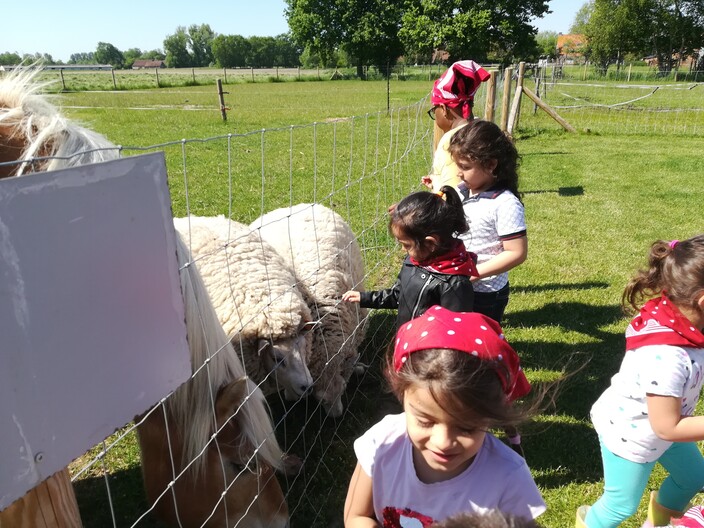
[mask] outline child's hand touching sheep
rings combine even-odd
[[[360,292],[352,290],[345,292],[342,296],[342,301],[354,303],[359,303],[360,301]]]

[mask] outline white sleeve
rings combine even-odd
[[[376,456],[380,446],[388,441],[390,437],[398,436],[398,427],[405,427],[405,416],[403,413],[395,415],[388,415],[372,427],[354,442],[354,449],[358,462],[367,475],[371,477]]]
[[[525,231],[526,227],[524,207],[518,199],[509,191],[504,191],[501,196],[495,198],[501,201],[497,204],[496,217],[496,223],[497,235],[501,238]]]

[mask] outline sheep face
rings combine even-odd
[[[313,380],[306,363],[311,344],[310,338],[304,333],[287,339],[279,339],[272,343],[269,339],[259,339],[258,348],[262,363],[268,372],[272,372],[277,386],[284,390],[284,397],[289,400],[296,400],[307,394],[313,385]]]
[[[347,385],[346,381],[339,375],[335,375],[326,386],[316,389],[315,396],[322,404],[325,411],[330,417],[338,417],[343,414],[344,408],[341,397]]]

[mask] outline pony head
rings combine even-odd
[[[28,173],[66,168],[113,159],[119,157],[120,148],[107,140],[104,136],[75,124],[61,114],[57,107],[48,101],[45,95],[38,93],[50,83],[39,83],[36,79],[41,70],[35,67],[16,69],[0,78],[0,178],[23,175]]]

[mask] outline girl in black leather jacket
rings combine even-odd
[[[456,312],[472,312],[474,293],[469,276],[478,276],[475,265],[476,255],[468,251],[458,236],[469,229],[460,197],[454,188],[444,185],[438,193],[419,191],[411,194],[399,202],[391,211],[389,230],[407,253],[397,280],[391,288],[377,291],[348,291],[342,296],[343,301],[360,303],[361,307],[397,309],[396,327],[422,314],[432,305],[439,305]]]

